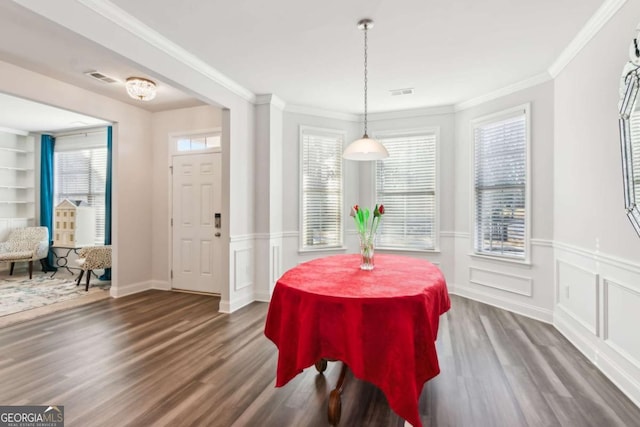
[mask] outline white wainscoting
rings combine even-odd
[[[505,273],[494,269],[486,269],[474,267],[469,267],[469,281],[475,284],[502,290],[503,291],[509,292],[530,297],[532,296],[533,282],[532,278],[518,275]]]
[[[253,248],[249,247],[247,248],[236,249],[233,251],[234,259],[233,257],[234,270],[233,290],[237,292],[253,285],[253,270],[252,266],[254,261]]]
[[[276,282],[282,274],[282,257],[283,233],[264,234],[256,234],[255,239],[256,253],[258,262],[256,263],[255,288],[255,300],[265,302],[269,301]]]
[[[640,264],[636,264],[597,252],[587,251],[583,249],[556,242],[555,246],[556,258],[555,269],[556,305],[554,315],[554,326],[578,348],[636,404],[640,406],[640,337],[638,330],[640,319]]]
[[[556,257],[555,270],[556,310],[562,310],[594,335],[599,335],[599,275],[596,273],[573,263]]]
[[[472,252],[471,236],[467,233],[456,232],[452,236],[455,241],[455,260],[453,281],[450,281],[449,289],[451,293],[475,300],[549,323],[553,322],[553,309],[554,303],[552,266],[554,249],[551,241],[542,239],[531,239],[530,250],[530,263],[518,263],[485,256],[474,256]]]
[[[255,300],[254,278],[256,273],[255,250],[255,235],[232,236],[230,239],[230,264],[229,278],[231,286],[229,286],[229,300],[221,299],[220,304],[220,312],[226,313],[230,313],[249,304]]]
[[[281,238],[270,239],[270,271],[269,294],[269,300],[272,293],[276,283],[283,273],[282,266],[282,236]]]
[[[640,368],[640,341],[637,327],[631,327],[628,325],[640,325],[640,293],[635,289],[629,286],[617,283],[610,280],[603,280],[603,333],[602,338],[610,347],[624,357],[637,368]]]

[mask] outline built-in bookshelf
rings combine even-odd
[[[32,136],[19,135],[0,131],[0,241],[5,239],[11,229],[34,225],[35,219],[35,175],[34,140]]]

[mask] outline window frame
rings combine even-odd
[[[435,203],[434,240],[434,246],[432,249],[428,248],[422,248],[395,246],[390,246],[376,245],[377,249],[388,251],[427,253],[440,253],[441,232],[440,228],[441,218],[441,212],[440,183],[441,179],[440,156],[441,141],[440,134],[440,126],[429,126],[427,127],[377,131],[373,133],[373,138],[379,141],[386,138],[411,137],[411,136],[434,135],[435,137]],[[373,165],[371,173],[372,181],[373,182],[371,200],[374,200],[374,204],[377,203],[377,160]]]
[[[346,139],[346,130],[304,125],[299,125],[298,143],[299,153],[298,157],[299,163],[298,168],[299,226],[298,252],[303,253],[329,251],[341,251],[346,249],[345,242],[345,178],[345,162],[340,154],[341,171],[340,198],[341,206],[339,210],[340,216],[339,244],[327,246],[309,247],[304,245],[304,232],[303,228],[304,220],[304,193],[303,184],[304,180],[303,171],[304,148],[303,139],[306,134],[316,132],[322,134],[333,134],[342,138],[340,153],[344,150]]]
[[[519,264],[530,265],[531,255],[531,103],[525,103],[473,119],[470,128],[470,180],[469,202],[470,206],[470,238],[471,256],[483,259],[495,260]],[[521,115],[525,117],[525,185],[524,254],[523,258],[510,255],[490,253],[479,251],[476,246],[477,223],[476,218],[476,193],[475,178],[476,174],[475,157],[476,145],[475,132],[478,127],[509,119]]]
[[[169,134],[169,156],[175,155],[209,153],[221,152],[222,148],[222,127],[216,127],[214,128],[203,129],[181,132],[173,132]],[[179,150],[179,143],[180,139],[191,139],[199,137],[211,137],[214,136],[220,136],[220,145],[218,146],[208,147],[200,149],[186,150]],[[171,161],[169,161],[169,166],[171,165]]]
[[[52,215],[55,215],[55,209],[58,204],[69,196],[57,201],[57,194],[70,194],[68,193],[56,193],[56,187],[60,184],[56,182],[59,166],[57,157],[63,153],[76,153],[84,151],[105,150],[105,184],[107,179],[108,159],[107,128],[100,128],[96,129],[89,129],[82,132],[55,134],[56,142],[54,149],[53,174],[54,174],[52,209]],[[96,236],[95,245],[104,245],[106,229],[106,211],[103,211],[103,222],[101,232],[98,232],[97,228],[100,211],[95,205],[89,205],[94,207],[96,216]],[[88,141],[78,140],[61,141],[58,139],[67,137],[74,138],[84,135],[86,139],[87,134],[94,134],[104,136],[104,143],[99,143],[93,140]],[[104,202],[103,209],[106,209],[106,187],[100,192],[76,193],[86,195],[88,199],[90,195],[101,195]],[[90,182],[88,187],[91,188],[91,173],[89,173]],[[91,170],[91,164],[89,164],[89,170]],[[55,217],[51,220],[55,223]],[[101,235],[103,239],[98,239]]]

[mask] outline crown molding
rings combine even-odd
[[[256,96],[253,92],[237,83],[202,60],[160,34],[108,0],[76,0],[81,4],[118,26],[126,30],[180,62],[186,65],[245,100],[257,105],[268,103],[287,112],[361,123],[363,115],[331,111],[309,106],[289,105],[275,95],[267,102],[263,95]],[[369,114],[368,119],[372,121],[429,115],[446,114],[467,109],[510,94],[529,88],[553,79],[558,75],[628,0],[606,0],[553,63],[545,72],[522,81],[483,95],[449,106],[422,108]]]
[[[268,104],[273,106],[281,110],[284,110],[286,106],[286,102],[275,94],[259,94],[261,95],[256,95],[254,104],[261,105]]]
[[[525,80],[509,85],[505,87],[478,97],[467,100],[457,104],[454,107],[455,112],[474,107],[485,103],[523,90],[546,82],[552,80],[551,76],[547,71]]]
[[[218,71],[199,58],[168,39],[123,10],[107,0],[76,0],[80,3],[106,19],[122,28],[180,62],[184,64],[237,95],[248,102],[254,103],[256,96],[252,92]]]
[[[287,104],[284,112],[308,115],[316,117],[320,117],[347,121],[354,122],[360,122],[361,120],[360,115],[356,114],[331,111],[313,107]]]
[[[8,133],[23,136],[28,136],[29,134],[29,132],[27,131],[15,129],[4,127],[0,127],[0,132]]]
[[[443,105],[445,106],[426,107],[402,110],[398,110],[385,112],[368,113],[368,122],[395,119],[399,119],[415,117],[420,117],[455,113],[454,105]],[[360,122],[364,120],[364,116],[360,113],[359,118]]]
[[[446,106],[430,107],[374,113],[368,113],[368,122],[387,120],[429,116],[434,115],[450,114],[456,112],[453,105]],[[363,114],[357,114],[325,110],[307,106],[293,105],[288,104],[285,109],[286,112],[300,114],[310,115],[315,117],[319,117],[335,119],[359,123],[363,122],[364,118]]]
[[[600,7],[579,32],[548,69],[548,72],[552,78],[557,77],[562,71],[587,44],[602,28],[625,3],[628,0],[606,0]]]

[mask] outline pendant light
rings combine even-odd
[[[350,160],[364,161],[377,160],[387,158],[389,155],[385,147],[379,142],[370,138],[367,134],[367,98],[368,94],[367,89],[368,80],[367,75],[368,67],[368,57],[367,52],[368,44],[367,33],[369,29],[373,27],[373,21],[369,19],[363,19],[358,22],[358,28],[364,31],[364,133],[362,138],[351,143],[343,152],[343,158]]]

